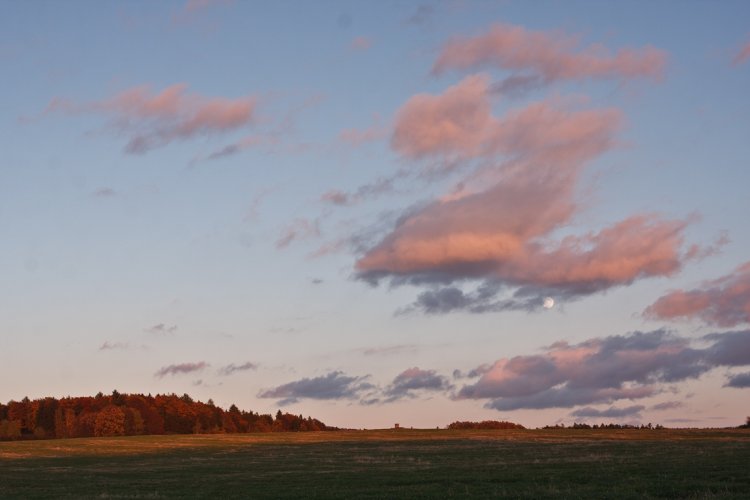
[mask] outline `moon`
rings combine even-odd
[[[543,307],[546,309],[550,309],[554,306],[555,302],[553,298],[551,297],[545,297],[543,303]]]

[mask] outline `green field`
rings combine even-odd
[[[750,498],[750,430],[581,430],[553,429],[481,431],[403,430],[215,435],[181,435],[10,442],[0,443],[0,498],[368,498],[449,498],[453,497],[572,498]]]

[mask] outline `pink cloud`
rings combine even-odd
[[[705,283],[700,287],[690,290],[674,290],[661,297],[644,311],[645,316],[655,319],[665,320],[688,319],[699,319],[708,324],[724,327],[731,327],[750,322],[750,262],[742,265],[729,275]]]
[[[440,74],[450,69],[468,70],[484,67],[494,67],[537,75],[547,82],[563,80],[590,78],[627,79],[642,77],[656,79],[661,77],[668,57],[664,51],[648,46],[641,49],[626,48],[613,52],[599,43],[580,48],[579,37],[557,32],[529,31],[522,27],[504,24],[494,24],[487,33],[471,37],[455,38],[444,45],[432,69],[433,74]]]
[[[494,120],[491,114],[491,105],[487,94],[489,83],[488,77],[481,75],[474,75],[449,88],[442,95],[419,94],[409,99],[397,113],[395,127],[391,143],[392,147],[404,157],[415,159],[436,155],[465,157],[480,154],[487,132],[492,127]]]
[[[541,306],[538,300],[489,303],[489,290],[499,293],[499,284],[564,297],[588,294],[624,285],[646,277],[670,276],[679,271],[687,260],[700,257],[707,250],[695,245],[683,251],[683,233],[690,220],[665,220],[654,214],[638,214],[588,234],[555,237],[555,231],[573,223],[581,208],[576,196],[582,173],[589,162],[616,146],[615,136],[621,127],[622,113],[615,109],[575,109],[555,100],[537,102],[497,117],[492,115],[487,77],[472,75],[439,95],[419,95],[410,99],[398,112],[392,142],[394,149],[408,159],[436,158],[443,161],[480,159],[482,163],[449,194],[401,218],[395,228],[361,256],[355,264],[360,277],[374,282],[387,277],[395,283],[445,284],[456,281],[483,280],[492,285],[473,295],[452,288],[419,297],[424,302],[416,306],[434,312],[463,308],[477,312]]]
[[[620,111],[612,108],[595,110],[570,111],[554,101],[534,103],[524,108],[510,111],[502,120],[493,116],[489,80],[486,75],[472,75],[438,95],[420,94],[409,99],[397,113],[391,145],[403,157],[410,159],[434,158],[450,161],[502,155],[534,156],[539,160],[571,163],[584,161],[611,148],[614,144],[613,135],[621,127],[622,116]]]
[[[159,92],[154,92],[147,86],[135,87],[124,91],[106,100],[80,104],[57,98],[50,103],[46,112],[84,113],[100,113],[110,116],[115,127],[130,137],[125,149],[129,153],[143,153],[151,149],[165,145],[176,140],[186,140],[197,136],[224,133],[248,125],[253,119],[256,106],[256,97],[244,97],[235,99],[219,98],[210,98],[187,92],[186,84],[175,84]]]
[[[748,41],[738,50],[733,60],[733,65],[739,65],[744,63],[750,60],[750,41]]]
[[[372,45],[372,41],[370,38],[363,36],[358,36],[352,40],[351,45],[350,43],[350,48],[361,51],[368,50]]]

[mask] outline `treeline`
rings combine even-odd
[[[551,426],[544,426],[543,429],[621,429],[639,429],[660,430],[665,428],[662,425],[658,424],[654,426],[652,423],[638,425],[607,423],[596,424],[578,423],[577,422],[567,427],[563,424],[559,424]]]
[[[135,435],[168,434],[231,433],[309,431],[336,430],[316,419],[278,412],[275,416],[239,410],[234,404],[227,411],[217,406],[210,400],[206,403],[195,401],[188,395],[178,396],[174,394],[162,395],[122,394],[115,390],[111,395],[98,394],[94,397],[69,397],[58,399],[50,397],[34,400],[11,401],[7,404],[0,403],[0,440],[62,438]]]
[[[481,422],[461,421],[457,421],[448,425],[448,429],[526,429],[522,425],[511,422],[503,421],[486,420]]]

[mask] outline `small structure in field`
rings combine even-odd
[[[400,425],[399,423],[395,423],[394,425],[394,429],[398,430],[399,428],[400,430]]]

